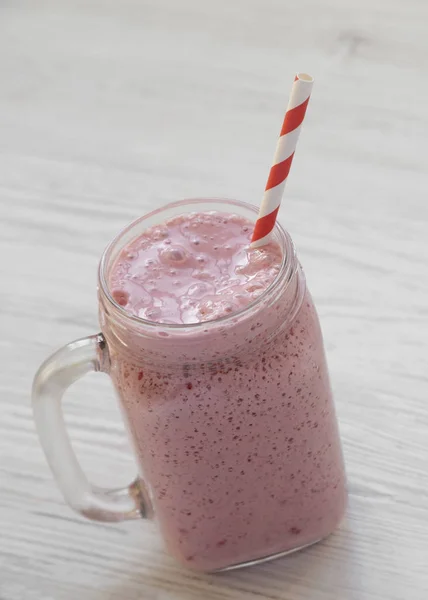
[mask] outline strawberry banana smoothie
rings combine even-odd
[[[211,571],[294,550],[317,541],[332,532],[344,513],[346,497],[343,460],[318,318],[287,233],[260,249],[248,249],[254,224],[241,215],[211,211],[182,214],[149,228],[126,244],[116,257],[108,273],[110,294],[122,309],[134,317],[135,328],[101,323],[110,348],[112,377],[118,391],[138,457],[140,472],[170,552],[190,568]]]

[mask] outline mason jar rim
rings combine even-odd
[[[277,220],[273,232],[273,239],[280,243],[283,256],[279,271],[269,286],[254,300],[244,307],[227,315],[210,320],[186,324],[178,323],[162,323],[146,319],[130,313],[115,301],[109,289],[108,280],[108,272],[114,251],[117,250],[114,259],[128,242],[136,238],[138,234],[132,237],[131,232],[145,221],[174,209],[183,208],[183,213],[188,212],[184,209],[191,207],[194,213],[199,204],[214,203],[224,205],[224,209],[235,207],[250,210],[257,218],[258,208],[251,204],[234,199],[210,197],[200,197],[196,198],[184,199],[175,202],[169,203],[134,220],[117,234],[104,250],[98,267],[98,284],[102,299],[106,300],[112,312],[110,314],[122,319],[127,323],[152,329],[160,328],[169,331],[206,329],[220,324],[226,325],[252,311],[274,293],[284,280],[288,284],[293,275],[297,265],[294,245],[290,236]],[[204,207],[203,212],[207,212],[212,209]],[[125,237],[126,241],[121,245]],[[160,219],[159,225],[163,224]]]

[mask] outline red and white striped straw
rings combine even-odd
[[[268,243],[272,231],[275,225],[277,215],[282,198],[286,182],[291,166],[313,85],[313,79],[309,74],[299,73],[295,77],[283,123],[269,175],[252,238],[251,247],[258,247]]]

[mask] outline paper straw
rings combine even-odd
[[[273,163],[269,175],[252,238],[251,247],[258,247],[264,245],[270,241],[271,233],[275,225],[276,219],[291,166],[313,85],[313,79],[310,75],[303,73],[298,73],[295,77],[282,127],[276,148]]]

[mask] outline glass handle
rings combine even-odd
[[[68,387],[87,373],[95,371],[108,372],[110,363],[108,350],[103,334],[97,334],[73,342],[65,346],[52,355],[42,364],[34,378],[32,396],[34,418],[38,434],[48,462],[64,498],[75,511],[88,518],[98,521],[113,522],[150,516],[150,503],[143,483],[137,478],[129,487],[122,489],[103,489],[90,484],[78,463],[65,427],[61,403],[62,396]]]

